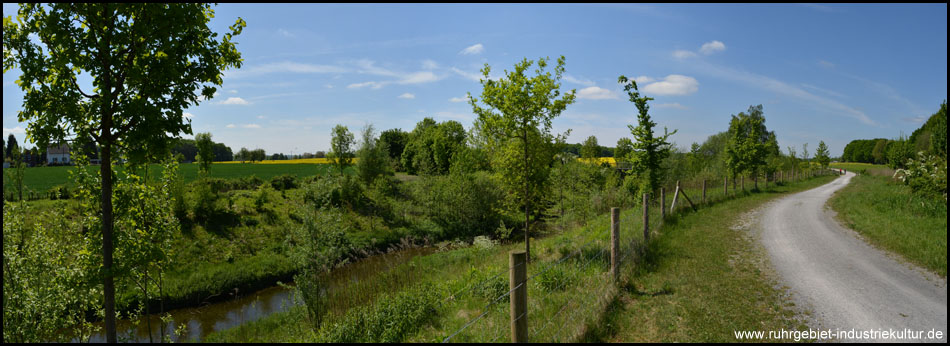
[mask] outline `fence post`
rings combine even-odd
[[[724,197],[727,197],[728,195],[728,177],[725,177],[724,180]]]
[[[745,191],[744,188],[744,175],[740,175],[740,186],[743,191]]]
[[[525,250],[512,250],[510,253],[510,275],[509,286],[511,291],[510,296],[511,341],[514,343],[520,343],[527,342],[527,288],[526,281],[527,273],[526,254]]]
[[[665,214],[666,216],[665,209],[665,190],[662,186],[660,189],[660,208],[659,208],[661,212],[661,222],[666,219],[665,218]]]
[[[757,182],[758,174],[757,174],[758,172],[757,171],[755,175],[754,173],[753,179],[754,177],[754,189],[757,190],[758,190]]]
[[[619,270],[620,262],[619,264],[620,251],[619,247],[620,209],[615,207],[611,208],[611,271],[612,277],[615,283],[619,281]]]
[[[644,193],[643,198],[643,224],[644,244],[649,240],[649,216],[648,218],[649,210],[649,199],[650,193]]]
[[[706,179],[703,179],[702,184],[702,203],[705,204],[706,202]]]

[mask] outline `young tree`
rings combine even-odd
[[[547,187],[549,173],[556,150],[551,130],[551,121],[558,116],[575,100],[575,89],[561,97],[559,81],[564,71],[565,58],[561,56],[557,61],[554,78],[545,70],[549,59],[539,59],[535,77],[529,77],[524,73],[535,62],[525,59],[516,64],[513,72],[505,71],[505,77],[497,81],[490,78],[490,67],[487,63],[482,70],[483,75],[481,100],[487,107],[479,107],[477,99],[468,94],[469,102],[477,116],[473,130],[476,143],[483,143],[492,153],[492,164],[496,172],[500,173],[510,195],[518,195],[524,208],[525,222],[525,245],[528,258],[530,262],[529,217],[531,208],[542,200],[544,191]]]
[[[823,141],[820,141],[814,155],[815,160],[820,164],[823,169],[827,169],[830,162],[830,159],[827,146]]]
[[[14,148],[17,148],[18,146],[15,136],[11,133],[8,137],[7,142],[5,149],[5,158],[10,158],[13,156],[13,152]]]
[[[369,124],[362,130],[362,142],[357,154],[359,160],[356,164],[356,168],[359,176],[364,183],[368,185],[381,176],[393,174],[389,169],[388,156],[375,137],[375,133],[373,125]]]
[[[242,59],[232,39],[244,29],[245,22],[240,18],[220,40],[208,25],[214,14],[210,4],[158,3],[99,3],[77,4],[55,3],[51,4],[21,4],[16,23],[10,16],[3,19],[3,38],[4,72],[17,67],[23,72],[17,83],[25,93],[23,109],[18,115],[18,121],[29,122],[26,135],[44,149],[49,143],[64,140],[68,130],[80,138],[92,136],[101,149],[101,190],[105,327],[107,342],[116,342],[114,275],[112,271],[113,243],[113,209],[112,196],[114,151],[119,149],[131,157],[145,157],[145,150],[160,152],[168,149],[170,139],[184,133],[191,134],[190,122],[183,117],[183,109],[199,102],[198,89],[205,100],[211,99],[222,82],[222,70],[241,66]],[[91,76],[93,88],[78,84],[78,75]]]
[[[11,152],[10,160],[11,158],[10,168],[5,170],[9,176],[9,179],[16,190],[18,195],[17,201],[23,201],[23,195],[24,187],[23,183],[25,174],[26,164],[23,158],[23,149],[17,146],[14,146]]]
[[[638,91],[636,81],[628,79],[622,75],[618,79],[618,83],[624,84],[624,90],[628,93],[629,101],[634,103],[638,111],[637,119],[639,124],[635,127],[631,125],[627,125],[634,137],[633,152],[628,156],[632,164],[633,175],[627,177],[625,183],[628,190],[636,196],[640,193],[647,192],[653,193],[658,188],[663,175],[661,163],[670,154],[670,143],[666,140],[678,130],[669,133],[665,126],[663,136],[655,136],[653,129],[656,125],[648,114],[649,106],[647,102],[654,98],[642,96]]]
[[[597,163],[593,160],[600,156],[601,149],[598,143],[596,136],[592,135],[584,141],[581,150],[581,157],[585,159],[590,163]]]
[[[204,176],[210,176],[211,165],[214,157],[212,137],[210,133],[199,133],[195,135],[195,140],[198,151],[197,159],[198,158],[200,174]]]
[[[352,165],[354,154],[352,150],[352,146],[354,142],[354,135],[348,130],[346,126],[340,125],[336,125],[332,131],[331,150],[327,155],[331,163],[337,167],[341,176],[344,174],[344,171],[348,166]]]

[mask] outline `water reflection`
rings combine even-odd
[[[294,299],[295,289],[276,286],[245,295],[237,291],[228,293],[238,298],[193,308],[186,308],[169,311],[172,319],[169,323],[163,324],[158,313],[140,318],[137,327],[128,319],[121,319],[117,321],[118,338],[120,342],[150,342],[149,328],[147,322],[151,321],[151,340],[159,343],[163,335],[170,336],[171,340],[177,342],[188,341],[192,342],[201,341],[211,333],[231,328],[289,308],[301,303],[299,298]],[[384,271],[406,262],[417,256],[425,255],[434,252],[435,248],[411,248],[368,257],[334,270],[330,276],[330,284],[326,291],[328,295],[365,280]],[[105,335],[101,332],[95,334],[90,338],[90,342],[105,342]],[[180,336],[175,336],[175,328],[183,324],[187,325],[186,331]],[[100,328],[104,328],[99,321]]]

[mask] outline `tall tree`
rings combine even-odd
[[[161,3],[56,3],[52,4],[20,4],[16,22],[9,16],[3,20],[4,72],[17,67],[23,72],[17,83],[25,93],[22,111],[18,115],[18,121],[29,122],[26,135],[42,148],[64,139],[69,131],[80,139],[91,136],[101,148],[101,193],[105,327],[107,342],[116,342],[114,275],[112,271],[113,241],[112,165],[114,150],[119,149],[131,158],[143,158],[147,151],[166,151],[171,138],[191,133],[190,122],[183,117],[183,109],[199,103],[199,95],[210,100],[222,82],[222,71],[231,67],[240,67],[243,62],[232,38],[243,30],[245,23],[240,17],[221,39],[208,26],[214,12],[209,4]],[[79,85],[78,75],[90,75],[93,87]]]
[[[617,141],[616,148],[614,151],[614,157],[617,162],[621,161],[626,159],[629,154],[633,151],[633,143],[630,138],[622,137]]]
[[[195,135],[195,140],[198,151],[197,159],[198,158],[200,173],[204,176],[210,176],[211,164],[214,159],[213,144],[211,133],[199,133]]]
[[[252,159],[251,156],[250,152],[246,147],[242,147],[239,151],[238,155],[241,162],[243,163]]]
[[[331,141],[331,151],[327,156],[333,165],[337,167],[341,176],[344,174],[344,170],[349,166],[352,165],[354,154],[352,148],[354,141],[354,137],[347,127],[342,125],[336,125],[331,132],[332,136]]]
[[[408,141],[408,133],[398,128],[394,129],[390,129],[382,132],[379,138],[379,144],[387,153],[391,162],[396,170],[400,171],[404,170],[401,164],[401,157]]]
[[[732,175],[733,179],[740,174],[750,173],[754,175],[758,174],[766,163],[766,159],[773,150],[777,153],[777,143],[774,143],[774,133],[767,130],[762,105],[750,106],[746,113],[741,112],[737,115],[732,116],[729,129],[730,138],[726,150],[726,163]]]
[[[638,111],[637,118],[638,126],[628,125],[634,140],[633,150],[629,157],[632,164],[633,175],[629,176],[625,179],[631,179],[630,183],[625,182],[629,191],[636,187],[639,192],[632,191],[636,197],[639,193],[648,192],[653,193],[659,186],[663,175],[661,162],[670,155],[670,144],[667,140],[669,136],[675,134],[677,130],[669,133],[664,126],[664,134],[660,136],[654,135],[653,128],[657,125],[650,119],[648,102],[654,98],[643,96],[638,92],[636,81],[627,79],[623,74],[618,78],[618,83],[622,84],[629,97],[629,101],[634,103]]]
[[[827,146],[823,141],[820,141],[814,155],[815,160],[820,164],[823,169],[827,168],[830,162],[830,158]]]
[[[9,158],[12,157],[13,152],[14,148],[18,147],[17,141],[14,135],[12,133],[8,135],[7,143],[5,149],[5,157]]]
[[[379,177],[392,174],[388,161],[388,155],[380,145],[378,140],[375,135],[375,131],[373,125],[369,124],[362,130],[362,142],[357,154],[359,160],[356,164],[357,171],[360,178],[368,185],[374,181]]]
[[[545,70],[549,59],[539,59],[534,77],[528,77],[525,72],[535,63],[527,58],[516,64],[513,72],[505,71],[505,77],[499,80],[493,80],[489,77],[491,68],[488,64],[481,70],[483,77],[480,81],[482,88],[481,100],[487,107],[479,107],[477,99],[468,94],[469,102],[477,116],[473,129],[475,142],[487,146],[492,154],[492,167],[500,174],[510,194],[519,196],[524,209],[525,221],[525,244],[528,260],[530,261],[529,217],[532,206],[540,202],[547,187],[549,173],[556,150],[553,137],[550,133],[552,120],[561,114],[575,99],[575,89],[561,97],[559,81],[564,71],[565,58],[561,55],[554,70],[554,78]],[[520,189],[521,193],[514,192]]]
[[[596,136],[591,135],[584,141],[581,150],[581,157],[585,159],[590,163],[597,163],[592,160],[599,157],[601,152],[601,149],[598,143]]]

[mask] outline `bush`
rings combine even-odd
[[[895,172],[894,177],[899,179],[905,184],[911,187],[914,192],[926,195],[941,196],[946,202],[947,196],[947,162],[945,158],[932,155],[926,155],[920,151],[916,159],[908,159],[906,163],[906,169],[899,169]]]
[[[415,289],[397,293],[391,296],[380,297],[372,306],[364,306],[349,310],[340,320],[324,324],[318,332],[318,342],[349,343],[382,342],[386,343],[401,342],[420,329],[427,323],[435,319],[441,296],[439,290],[428,283]]]
[[[298,184],[296,175],[285,174],[284,175],[276,176],[272,178],[270,184],[275,190],[280,191],[297,188]]]
[[[443,236],[451,238],[462,237],[473,237],[479,235],[491,235],[502,221],[503,192],[498,184],[486,173],[480,172],[472,174],[453,174],[446,176],[435,176],[423,177],[413,191],[414,197],[424,208],[427,217],[440,226],[444,232]]]
[[[318,177],[305,187],[304,196],[304,201],[311,204],[315,208],[347,207],[351,209],[356,209],[366,205],[366,200],[363,192],[363,188],[360,184],[359,180],[348,175],[341,176],[328,176]]]

